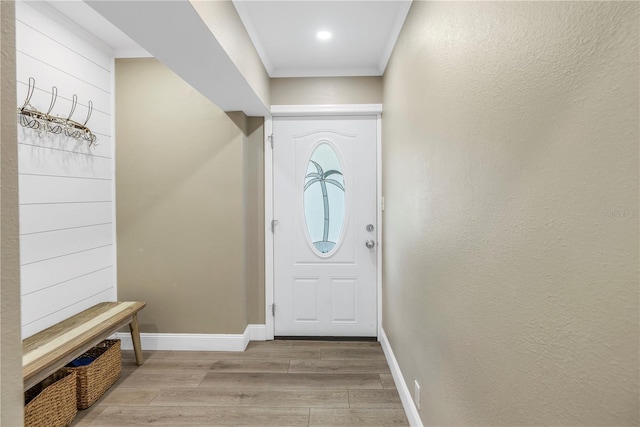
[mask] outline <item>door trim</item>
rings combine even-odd
[[[271,116],[265,117],[264,159],[265,225],[265,340],[274,340],[274,319],[272,315],[272,306],[274,302],[274,236],[271,230],[271,222],[273,218],[273,154],[271,144],[271,138],[273,127],[272,117],[366,116],[375,115],[377,131],[376,152],[377,199],[376,203],[377,225],[377,240],[378,244],[377,257],[377,336],[378,342],[382,335],[382,217],[382,185],[381,124],[382,104],[333,104],[329,105],[271,105]]]
[[[288,117],[321,116],[334,115],[347,116],[380,115],[382,112],[382,104],[328,104],[324,105],[271,105],[271,115],[274,117]]]

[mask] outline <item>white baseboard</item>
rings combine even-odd
[[[423,425],[409,389],[405,381],[388,339],[383,328],[381,330],[380,342],[391,372],[404,409],[410,425],[413,427],[422,427]]]
[[[140,333],[142,350],[166,350],[199,351],[244,351],[250,341],[265,341],[266,331],[265,325],[248,325],[243,334],[180,334],[158,333]],[[133,348],[131,337],[129,333],[117,332],[114,337],[121,339],[121,345],[123,350],[132,350]]]
[[[251,324],[247,326],[245,332],[245,336],[248,332],[250,342],[251,341],[266,341],[266,324]]]

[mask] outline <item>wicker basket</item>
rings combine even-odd
[[[77,409],[85,409],[89,407],[99,399],[119,377],[121,370],[121,347],[120,340],[105,340],[80,357],[92,357],[96,359],[93,362],[85,366],[64,368],[65,371],[74,372],[78,375],[76,377],[77,387]]]
[[[24,423],[25,427],[62,427],[70,425],[74,418],[77,412],[76,403],[76,376],[75,372],[60,371],[33,387],[25,392]]]

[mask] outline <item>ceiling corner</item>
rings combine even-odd
[[[388,63],[395,47],[395,45],[402,29],[406,18],[410,9],[413,0],[404,0],[400,2],[402,6],[398,8],[396,15],[389,34],[385,48],[378,64],[378,68],[380,75],[384,75]]]
[[[20,2],[31,7],[61,25],[69,31],[73,33],[107,55],[113,56],[114,48],[74,20],[65,13],[70,6],[67,2],[59,2],[40,0],[32,0]],[[88,8],[81,4],[79,8],[82,14]]]
[[[136,48],[120,48],[114,50],[114,54],[115,58],[119,59],[130,58],[145,58],[154,57],[144,49],[140,47]]]
[[[255,25],[248,8],[242,0],[231,0],[249,36],[258,54],[269,77],[272,77],[274,69],[273,65],[267,54],[261,39],[256,29]]]

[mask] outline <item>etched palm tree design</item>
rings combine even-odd
[[[314,184],[319,183],[321,187],[323,202],[324,214],[323,237],[322,241],[313,242],[314,246],[322,253],[327,253],[332,250],[336,243],[328,240],[330,221],[330,209],[327,188],[328,184],[333,185],[344,192],[345,190],[343,184],[336,180],[337,179],[328,178],[333,175],[343,175],[340,171],[331,169],[325,172],[320,164],[313,160],[309,160],[316,168],[317,172],[308,173],[305,177],[305,184],[304,189],[305,191]]]

